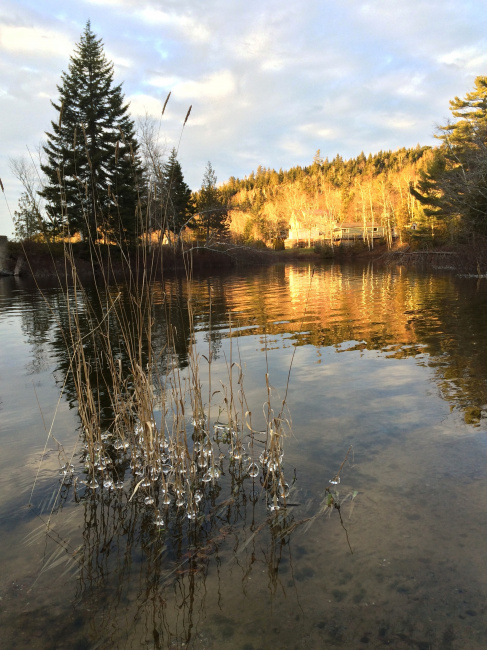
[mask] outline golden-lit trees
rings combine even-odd
[[[307,168],[296,167],[284,172],[260,168],[242,181],[233,178],[227,188],[231,195],[231,213],[230,231],[233,236],[248,241],[259,239],[268,243],[274,240],[277,232],[290,228],[290,239],[305,241],[309,245],[318,239],[330,239],[334,227],[344,222],[363,224],[364,239],[370,238],[370,227],[383,227],[390,245],[394,234],[405,232],[413,221],[425,221],[423,211],[417,199],[409,191],[410,185],[417,181],[425,160],[430,159],[432,155],[428,147],[411,149],[401,149],[395,152],[379,152],[376,156],[360,154],[357,158],[346,161],[337,155],[331,162],[316,156],[312,164]]]

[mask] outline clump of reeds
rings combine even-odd
[[[193,345],[190,350],[188,371],[184,374],[175,361],[175,343],[170,335],[164,352],[166,372],[163,376],[158,373],[152,351],[146,352],[145,365],[135,351],[139,349],[130,335],[141,336],[140,325],[142,321],[139,300],[135,321],[140,326],[136,328],[130,320],[124,321],[119,313],[121,300],[116,299],[106,305],[109,310],[90,332],[95,341],[93,355],[107,360],[110,377],[103,390],[110,390],[112,417],[105,425],[96,397],[101,387],[93,384],[92,359],[87,360],[79,323],[79,311],[73,308],[71,319],[72,372],[78,398],[80,419],[82,423],[84,478],[77,477],[78,486],[84,485],[89,490],[104,489],[109,490],[130,489],[132,497],[143,492],[145,505],[154,510],[154,524],[160,528],[166,526],[171,506],[175,505],[192,521],[204,510],[206,487],[213,489],[228,466],[243,481],[248,479],[263,485],[263,493],[271,511],[276,511],[285,505],[289,490],[283,474],[283,443],[285,423],[274,416],[270,401],[270,386],[266,405],[267,423],[266,430],[259,433],[252,430],[251,415],[246,406],[241,365],[230,359],[227,365],[227,380],[213,394],[211,386],[211,348],[206,358],[210,396],[205,404],[200,377],[202,360]],[[125,352],[129,360],[128,371],[110,355],[109,322],[114,317],[131,326],[124,333]],[[74,469],[72,464],[62,469],[62,481],[73,481]],[[212,404],[212,397],[216,392],[222,399],[222,403]],[[147,337],[151,321],[149,311],[144,329]],[[263,449],[258,457],[257,445]],[[167,332],[173,332],[170,323]],[[127,480],[132,475],[136,481]]]
[[[61,481],[65,484],[74,482],[77,490],[130,490],[132,496],[143,494],[145,505],[153,511],[154,525],[162,529],[166,524],[170,507],[174,506],[190,520],[195,520],[204,509],[205,494],[217,485],[227,468],[242,481],[247,479],[260,484],[270,511],[276,511],[285,504],[289,489],[283,475],[283,445],[285,420],[273,414],[269,381],[267,375],[266,429],[261,437],[253,431],[244,393],[242,364],[234,362],[231,355],[227,365],[227,377],[217,392],[212,390],[212,358],[211,345],[207,356],[198,355],[195,344],[190,346],[188,370],[184,373],[177,364],[175,327],[170,319],[170,308],[166,308],[166,344],[163,350],[155,348],[153,338],[154,317],[153,284],[162,281],[145,244],[141,243],[137,249],[135,267],[122,241],[116,242],[122,253],[125,282],[116,283],[110,269],[110,252],[104,260],[96,242],[89,241],[94,276],[98,269],[95,306],[89,299],[78,273],[72,247],[65,244],[66,276],[64,283],[68,322],[63,324],[63,333],[70,362],[69,372],[76,392],[82,435],[82,475],[76,475],[73,463],[65,463],[61,469]],[[207,365],[209,394],[206,400],[202,393],[201,375],[203,363]],[[189,294],[187,309],[189,316],[190,340],[194,339],[192,304]],[[109,413],[101,405],[101,395],[109,397]],[[215,394],[222,398],[222,402],[215,405]],[[187,268],[188,282],[191,283],[191,270]]]

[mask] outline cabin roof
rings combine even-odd
[[[362,223],[356,222],[345,222],[336,226],[338,227],[336,228],[358,228],[363,229],[364,227],[363,221]],[[372,227],[378,227],[378,224],[365,223],[365,228]]]

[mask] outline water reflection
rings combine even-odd
[[[215,381],[224,380],[231,338],[244,359],[250,411],[258,418],[265,400],[258,386],[268,368],[277,392],[284,393],[292,350],[299,346],[290,386],[299,439],[289,441],[292,452],[285,476],[290,489],[286,509],[270,515],[260,479],[247,470],[245,477],[226,459],[220,483],[203,486],[204,500],[196,520],[189,519],[173,500],[167,509],[147,502],[148,492],[136,487],[127,458],[116,470],[124,479],[124,489],[88,489],[74,479],[54,488],[53,462],[19,523],[1,521],[11,559],[15,546],[23,548],[14,564],[32,591],[16,610],[12,589],[1,592],[16,614],[1,623],[11,641],[20,629],[43,633],[42,620],[52,621],[44,647],[222,648],[229,647],[324,647],[329,643],[351,648],[370,641],[401,647],[454,647],[453,635],[474,647],[483,647],[479,612],[482,599],[482,500],[485,470],[466,428],[442,423],[444,405],[423,390],[432,375],[443,399],[461,412],[467,425],[480,426],[487,402],[486,299],[484,285],[462,278],[334,266],[319,268],[281,266],[246,275],[197,279],[191,285],[177,277],[153,285],[154,323],[152,346],[157,353],[167,349],[171,322],[178,368],[189,368],[191,349],[214,357]],[[50,367],[75,413],[77,402],[59,323],[67,328],[65,296],[56,290],[45,291],[45,299],[19,285],[0,283],[0,326],[19,328],[30,354],[4,351],[2,365],[13,369],[20,360],[26,372],[43,378]],[[110,422],[112,400],[106,362],[91,324],[99,320],[107,297],[92,288],[75,298],[87,318],[82,324],[92,381],[106,421]],[[321,515],[308,529],[305,522],[319,512],[329,480],[333,478],[348,447],[350,429],[361,443],[359,467],[336,487],[344,501],[344,519],[355,553],[352,557],[336,510],[330,520]],[[127,360],[118,322],[113,319],[111,345],[123,368]],[[431,441],[454,431],[466,437],[461,447],[434,448]],[[42,560],[33,567],[26,555],[42,548]],[[16,410],[3,398],[7,421],[12,422]],[[154,526],[154,507],[159,507],[165,526]],[[120,286],[114,294],[123,306],[129,299]],[[60,616],[51,616],[45,602],[56,603]],[[80,478],[84,461],[75,454],[75,470]],[[458,629],[457,610],[471,626]],[[159,371],[164,375],[168,365],[161,354]],[[190,337],[190,318],[195,322],[195,338]],[[0,399],[7,394],[4,373]],[[325,408],[325,426],[316,422]],[[54,505],[47,537],[45,526]],[[351,498],[359,489],[358,506]],[[433,624],[424,623],[424,610]],[[11,484],[12,471],[3,472]]]
[[[251,275],[197,279],[189,285],[185,278],[175,278],[152,285],[152,296],[155,307],[153,341],[154,349],[159,351],[168,348],[167,322],[174,324],[174,339],[178,362],[182,368],[187,365],[190,342],[188,299],[190,295],[196,333],[203,332],[205,345],[210,340],[216,359],[224,337],[229,336],[229,317],[233,336],[261,335],[263,346],[314,345],[317,363],[323,348],[333,347],[339,352],[364,349],[381,351],[394,358],[414,357],[434,368],[443,397],[463,410],[468,421],[478,424],[487,400],[487,351],[483,345],[487,332],[487,300],[482,283],[451,276],[405,274],[399,269],[378,271],[371,267],[352,269],[334,265],[322,268],[281,266],[265,269]],[[32,347],[31,373],[46,367],[53,352],[57,360],[58,377],[63,381],[68,367],[64,340],[59,326],[67,327],[64,296],[53,289],[43,298],[36,292],[24,292],[3,298],[9,306],[11,297],[20,305],[22,329]],[[101,371],[98,381],[102,403],[106,394],[105,360],[97,356],[97,340],[89,335],[91,325],[99,319],[105,298],[92,288],[81,297],[81,307],[93,315],[81,323],[94,375]],[[118,324],[114,318],[112,344],[117,358],[126,362]],[[75,400],[75,390],[68,377],[66,391],[72,404]],[[122,289],[120,299],[122,303],[130,300]]]

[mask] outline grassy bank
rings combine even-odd
[[[480,240],[467,243],[445,244],[432,241],[414,240],[407,243],[396,244],[391,251],[383,240],[376,242],[372,250],[362,241],[332,248],[327,246],[316,246],[309,248],[294,248],[277,251],[269,249],[223,243],[211,248],[195,246],[177,250],[169,246],[147,248],[135,247],[122,250],[116,246],[102,245],[91,246],[84,242],[67,245],[60,242],[49,245],[30,241],[8,243],[7,271],[12,273],[17,269],[21,277],[43,280],[66,278],[66,262],[75,266],[77,277],[86,280],[101,277],[108,282],[115,280],[120,281],[138,272],[141,267],[140,261],[143,256],[145,268],[150,268],[154,278],[166,272],[185,273],[190,269],[194,272],[211,272],[228,269],[291,262],[310,262],[314,264],[333,261],[344,262],[359,260],[433,269],[446,268],[468,274],[487,275],[487,242]]]
[[[8,243],[8,254],[5,271],[12,273],[16,270],[21,277],[40,279],[57,279],[66,277],[66,261],[69,256],[70,263],[74,263],[77,276],[85,280],[103,275],[109,282],[110,278],[121,280],[127,275],[128,270],[135,273],[140,267],[140,259],[143,255],[149,267],[153,269],[155,274],[166,272],[184,272],[189,268],[196,272],[230,269],[229,268],[272,264],[278,262],[310,260],[317,263],[323,257],[314,249],[294,249],[279,251],[227,244],[221,244],[214,248],[194,247],[177,250],[169,246],[142,249],[138,247],[122,251],[119,247],[100,244],[93,247],[83,242],[66,245],[61,242],[48,244],[29,241]]]
[[[487,241],[479,239],[468,242],[425,247],[419,246],[415,242],[398,246],[395,250],[385,252],[378,260],[383,263],[427,270],[449,270],[462,274],[483,277],[487,277]]]

